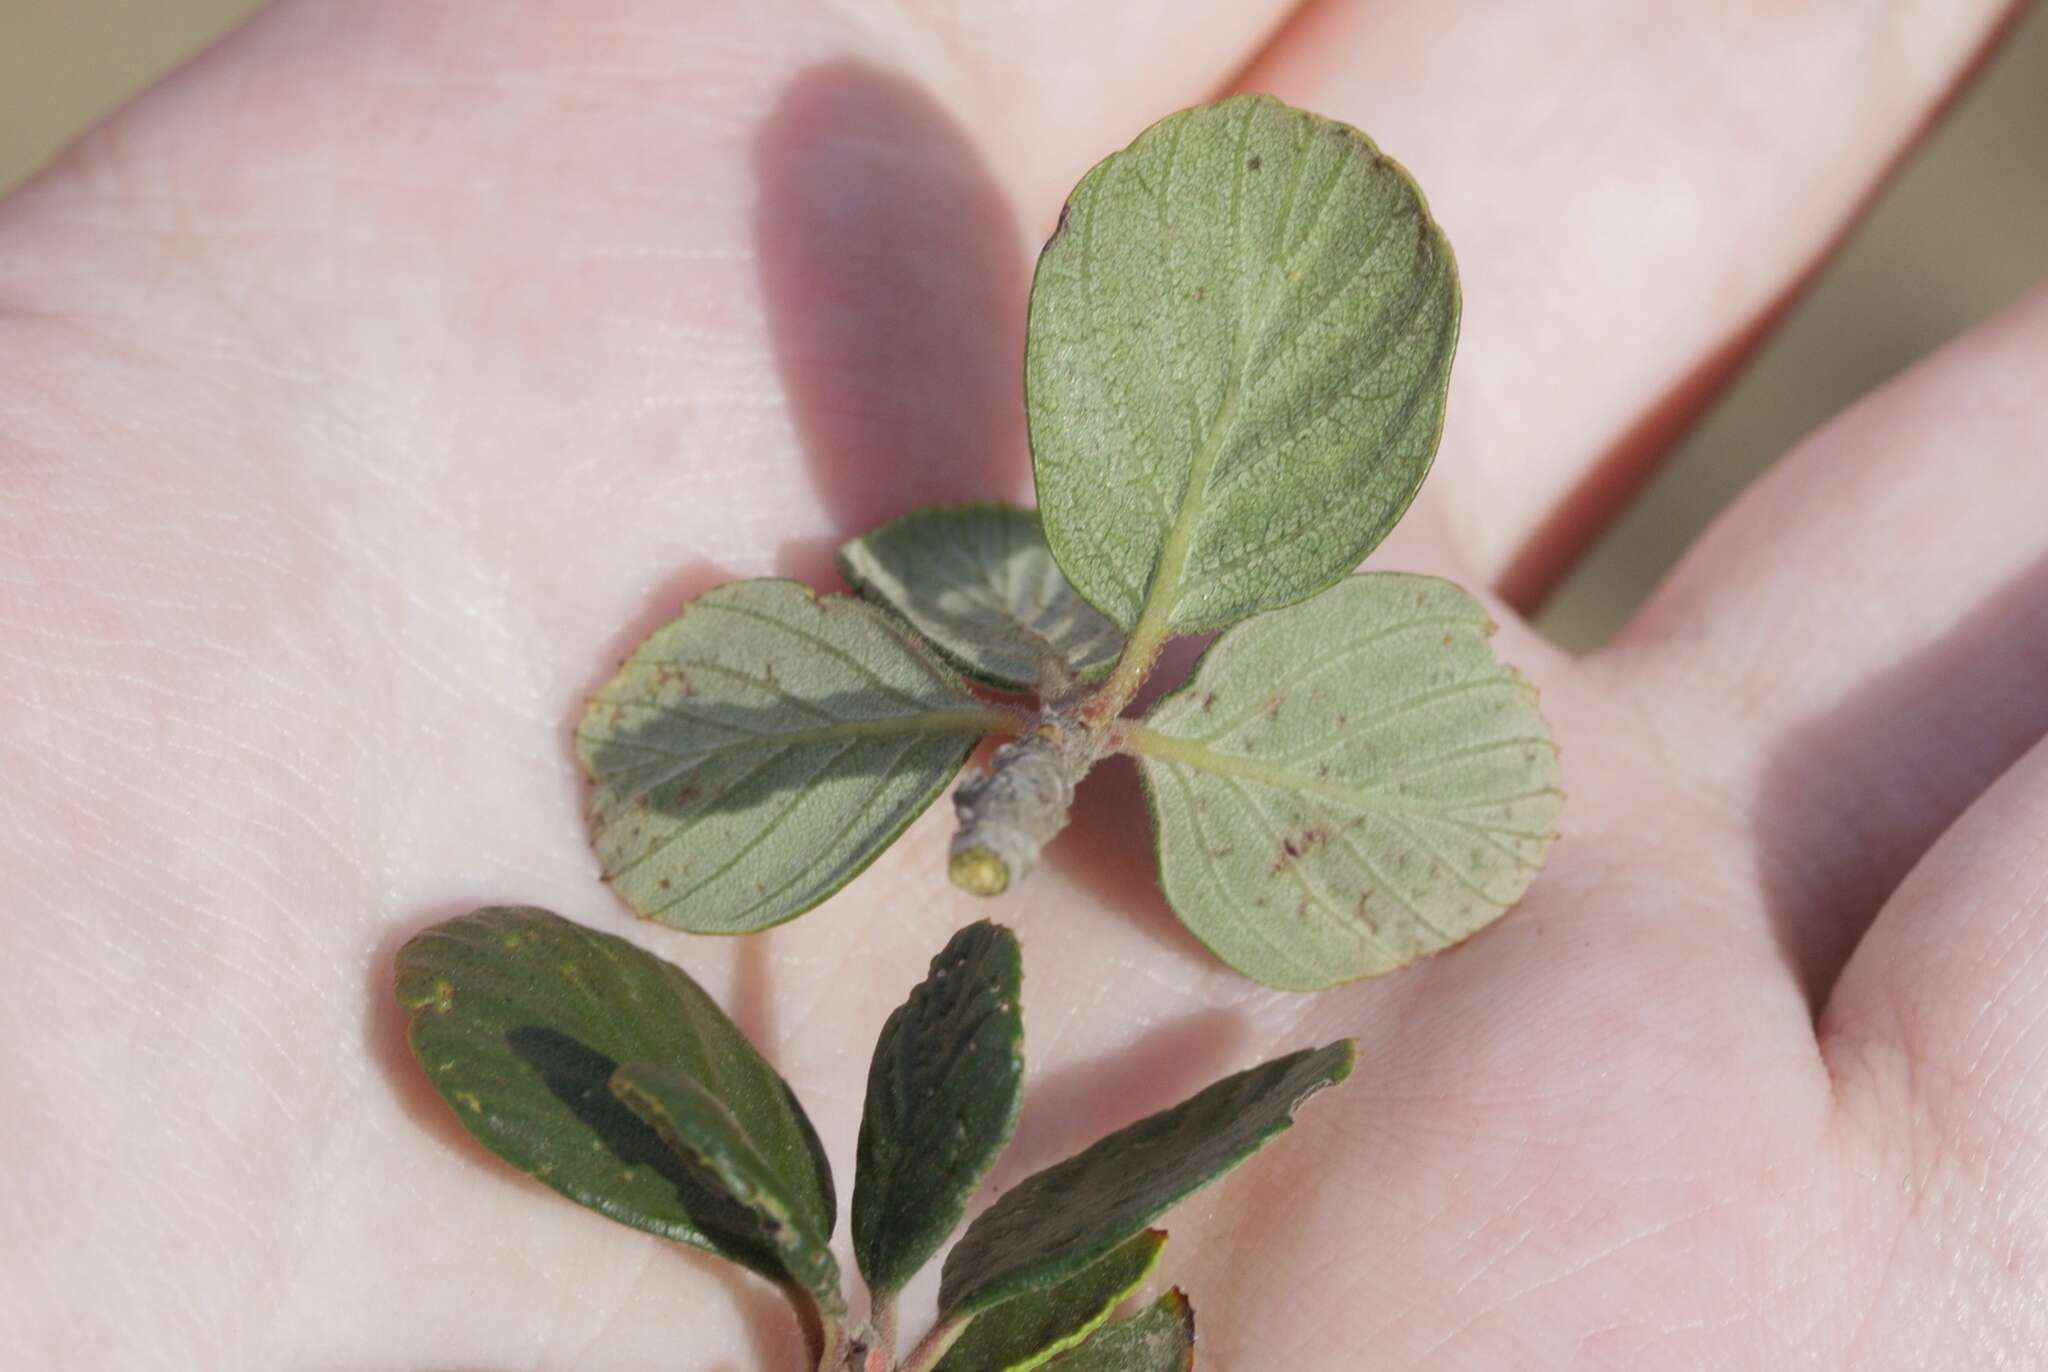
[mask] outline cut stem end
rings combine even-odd
[[[950,849],[949,874],[956,886],[983,896],[995,896],[1021,880],[1037,865],[1043,847],[1067,824],[1076,785],[1098,756],[1091,737],[1048,715],[1032,733],[999,747],[987,774],[969,778],[958,787],[953,798],[959,824]]]
[[[1010,880],[1009,869],[1000,856],[985,846],[975,845],[954,853],[949,861],[949,877],[956,886],[978,896],[989,897],[998,895],[1008,888]]]

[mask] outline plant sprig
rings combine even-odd
[[[429,928],[400,949],[396,985],[415,1057],[465,1128],[494,1153],[567,1197],[612,1219],[728,1258],[779,1284],[816,1319],[818,1372],[1186,1372],[1193,1342],[1192,1309],[1177,1291],[1127,1319],[1112,1315],[1152,1274],[1167,1237],[1151,1225],[1182,1198],[1220,1178],[1287,1129],[1303,1100],[1350,1075],[1356,1048],[1348,1039],[1237,1073],[1023,1181],[970,1224],[943,1264],[937,1321],[898,1358],[897,1294],[941,1247],[1012,1134],[1023,1090],[1022,956],[1011,931],[984,920],[956,933],[882,1031],[870,1069],[852,1199],[854,1255],[870,1291],[868,1319],[853,1323],[831,1244],[837,1205],[827,1158],[794,1092],[683,970],[620,939],[531,907],[489,907]]]
[[[1389,970],[1469,936],[1518,901],[1545,859],[1562,798],[1556,752],[1530,686],[1491,654],[1486,611],[1462,589],[1430,578],[1352,572],[1409,507],[1437,450],[1460,306],[1453,256],[1412,180],[1358,131],[1261,96],[1240,96],[1169,117],[1087,173],[1040,258],[1030,302],[1024,390],[1039,511],[981,504],[919,511],[845,545],[840,564],[863,599],[816,595],[790,581],[746,581],[714,589],[646,641],[594,700],[579,729],[594,842],[609,882],[638,914],[697,933],[750,933],[807,911],[867,866],[948,785],[980,737],[1006,738],[989,771],[959,786],[949,872],[963,889],[992,896],[1023,880],[1064,824],[1081,780],[1107,756],[1135,757],[1153,815],[1163,892],[1182,920],[1229,965],[1269,985],[1309,990]],[[1174,636],[1221,631],[1189,683],[1136,722],[1127,713]]]

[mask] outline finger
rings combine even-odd
[[[2048,292],[1933,357],[1820,432],[1754,488],[1715,525],[1620,639],[1608,662],[1638,694],[1666,693],[1708,723],[1673,745],[1747,816],[1761,854],[1758,878],[1774,930],[1813,993],[1824,989],[1886,894],[1954,818],[2048,727],[2048,480]]]
[[[2048,825],[2048,742],[2042,742],[2004,777],[1927,854],[1888,903],[1846,968],[1820,1023],[1821,1044],[1836,1078],[1840,1137],[1858,1174],[1882,1178],[1885,1191],[1910,1199],[1913,1219],[1889,1243],[1892,1273],[1909,1290],[1916,1267],[1960,1295],[2021,1292],[2048,1240],[2048,1212],[2042,1201],[2042,1160],[2048,1156]],[[1944,1313],[1951,1327],[2020,1332],[2015,1319],[1962,1305]],[[2026,1348],[1986,1349],[1973,1365],[1991,1366],[2038,1351],[2043,1330],[2037,1311]],[[1900,1333],[1925,1338],[1925,1327]]]
[[[509,93],[529,86],[558,106],[582,96],[638,108],[645,122],[672,124],[739,105],[817,62],[870,60],[919,81],[956,113],[1036,214],[1049,218],[1078,172],[1176,102],[1200,100],[1257,54],[1302,0],[1061,0],[1028,6],[957,6],[921,0],[902,6],[863,0],[828,7],[788,0],[747,7],[696,7],[693,13],[648,0],[599,7],[553,0],[508,13],[447,1],[370,0],[338,15],[306,0],[289,0],[270,9],[144,103],[153,117],[180,103],[293,90],[291,78],[314,67],[335,98],[407,85],[438,73],[450,79],[439,94],[452,113],[465,104],[502,104]],[[261,80],[258,63],[283,63],[274,82]],[[300,104],[327,103],[300,86]],[[177,141],[172,127],[156,143]]]
[[[1941,6],[1767,5],[1644,8],[1618,0],[1559,6],[1446,6],[1409,0],[1370,5],[1327,0],[1299,17],[1243,81],[1358,124],[1417,175],[1459,255],[1466,310],[1443,451],[1427,497],[1474,567],[1525,608],[1538,598],[1645,475],[1658,452],[1715,389],[1965,70],[2008,4],[1995,0]]]
[[[164,368],[152,396],[177,396],[176,371],[254,422],[325,417],[316,443],[292,433],[290,459],[329,469],[369,461],[392,479],[427,478],[427,500],[481,547],[529,553],[513,595],[555,629],[619,621],[640,609],[652,570],[696,555],[746,574],[828,575],[837,540],[925,500],[1022,493],[1021,338],[1030,259],[1072,177],[1163,109],[1203,98],[1288,11],[1287,0],[967,7],[550,3],[507,7],[381,0],[363,5],[282,4],[118,119],[7,213],[0,300],[25,315],[92,319],[94,337],[144,342]],[[548,571],[564,539],[588,547],[573,579]],[[136,425],[174,433],[188,424],[143,402]]]

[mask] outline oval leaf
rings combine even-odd
[[[1195,1337],[1193,1310],[1185,1294],[1174,1288],[1139,1314],[1106,1326],[1083,1346],[1046,1364],[1046,1372],[1189,1372],[1194,1367]]]
[[[992,502],[921,509],[844,545],[839,560],[844,575],[862,594],[901,615],[951,662],[974,679],[1009,692],[1053,688],[1100,675],[1114,662],[1124,644],[1121,632],[1075,592],[1053,560],[1036,513]]]
[[[855,1254],[869,1286],[879,1293],[894,1293],[907,1282],[951,1233],[978,1184],[1014,1132],[1022,1082],[1021,952],[1011,931],[984,920],[959,931],[931,962],[928,976],[886,1021],[872,1059],[858,1146],[852,1221]]]
[[[611,1092],[674,1150],[713,1178],[727,1195],[755,1215],[780,1256],[781,1266],[833,1316],[843,1316],[845,1308],[837,1264],[828,1246],[833,1216],[820,1210],[822,1196],[808,1159],[777,1150],[753,1137],[749,1127],[760,1115],[743,1107],[737,1112],[707,1086],[680,1069],[656,1062],[632,1062],[619,1067],[608,1080]]]
[[[1496,661],[1487,640],[1494,627],[1477,601],[1451,583],[1417,575],[1357,575],[1306,604],[1247,621],[1216,640],[1189,679],[1130,734],[1154,817],[1164,894],[1183,922],[1227,964],[1267,985],[1305,991],[1388,971],[1473,934],[1518,901],[1545,859],[1562,799],[1556,750],[1529,683]]]
[[[577,731],[578,752],[594,784],[589,810],[595,850],[614,889],[639,915],[694,932],[737,934],[775,925],[816,905],[862,870],[947,786],[978,737],[1004,724],[894,620],[848,596],[819,597],[795,581],[765,579],[726,584],[702,596],[646,641],[593,700]]]
[[[1434,458],[1460,311],[1453,256],[1411,179],[1355,129],[1249,94],[1165,118],[1081,181],[1040,259],[1030,301],[1026,370],[1027,413],[1042,520],[1057,562],[1081,594],[1119,624],[1183,632],[1212,629],[1303,599],[1351,571],[1404,513]]]
[[[973,1313],[1069,1279],[1133,1237],[1174,1204],[1231,1170],[1289,1127],[1297,1107],[1310,1096],[1350,1075],[1356,1044],[1345,1039],[1317,1050],[1304,1050],[1221,1080],[1179,1105],[1149,1117],[1103,1139],[1075,1157],[1028,1178],[975,1220],[944,1263],[939,1305],[946,1316]]]
[[[721,1254],[780,1282],[789,1277],[755,1216],[731,1200],[703,1171],[679,1159],[658,1134],[613,1096],[608,1081],[623,1062],[661,1061],[712,1083],[781,1176],[811,1178],[802,1202],[807,1213],[831,1217],[836,1207],[827,1164],[815,1132],[784,1082],[702,990],[680,969],[626,942],[532,907],[492,907],[429,928],[406,943],[397,955],[397,997],[410,1013],[409,1043],[433,1085],[468,1131],[494,1153],[569,1198],[622,1223]]]
[[[1026,1372],[1087,1339],[1148,1277],[1157,1263],[1167,1237],[1163,1231],[1147,1230],[1115,1249],[1101,1261],[1057,1285],[1023,1295],[977,1315],[934,1372]]]

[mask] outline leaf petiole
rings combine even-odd
[[[1203,507],[1203,499],[1225,438],[1235,419],[1241,392],[1242,340],[1238,341],[1232,357],[1232,379],[1191,466],[1174,523],[1162,546],[1142,610],[1128,637],[1125,649],[1101,690],[1083,704],[1083,714],[1098,731],[1120,716],[1149,676],[1163,647],[1176,633],[1173,618],[1186,565]]]
[[[867,1366],[875,1372],[886,1372],[894,1358],[898,1340],[896,1297],[894,1292],[876,1292],[873,1296],[873,1303],[870,1316],[870,1346]]]
[[[813,1309],[817,1310],[821,1325],[820,1355],[816,1372],[840,1372],[846,1349],[846,1332],[843,1322],[817,1308],[813,1301]]]
[[[972,1313],[953,1315],[937,1323],[902,1362],[898,1364],[897,1372],[931,1372],[966,1330],[974,1317]]]

